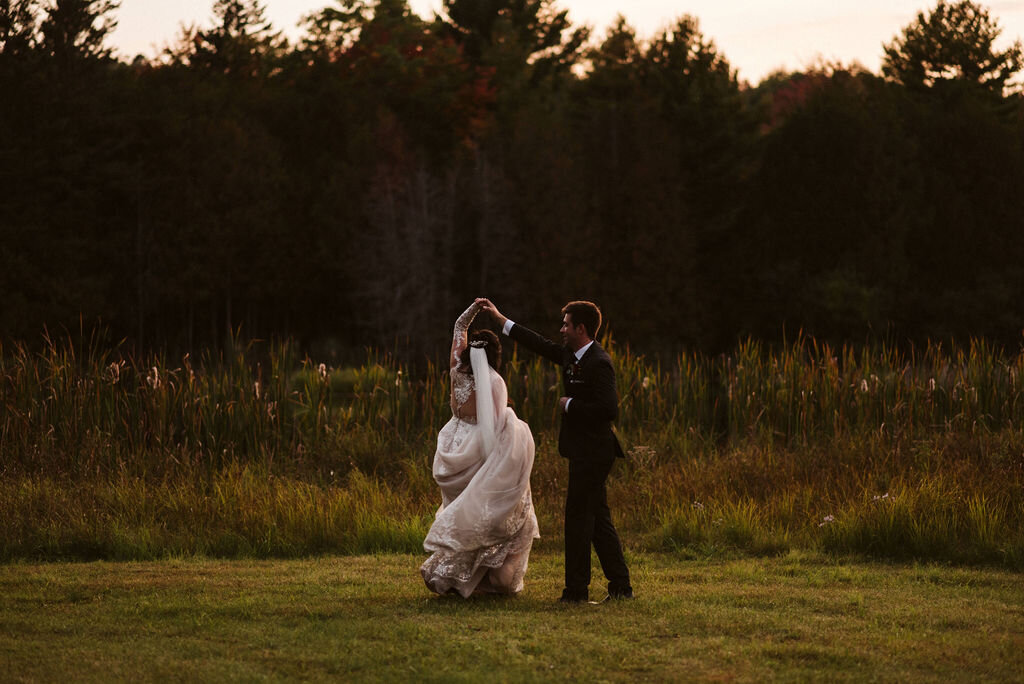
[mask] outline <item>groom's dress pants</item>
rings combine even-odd
[[[615,459],[614,454],[588,459],[570,459],[565,515],[565,581],[567,590],[582,597],[586,597],[591,575],[591,543],[595,549],[604,574],[609,581],[609,592],[622,591],[630,587],[629,573],[624,558],[621,544],[612,521],[607,501],[606,480]]]

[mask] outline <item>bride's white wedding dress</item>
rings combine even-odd
[[[522,590],[533,538],[540,538],[531,496],[530,476],[536,450],[530,428],[507,404],[507,389],[501,376],[488,365],[484,348],[470,348],[472,375],[468,374],[457,359],[465,345],[467,327],[480,306],[474,305],[462,315],[456,325],[451,374],[453,416],[439,433],[433,465],[433,475],[441,490],[442,504],[424,542],[424,548],[433,554],[420,567],[425,584],[434,592],[442,594],[454,591],[466,598],[474,593],[516,593]],[[475,401],[476,418],[463,417],[463,406]]]

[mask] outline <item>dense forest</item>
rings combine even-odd
[[[924,10],[885,46],[880,75],[855,65],[821,64],[797,73],[775,73],[756,85],[741,82],[725,55],[700,30],[699,17],[684,16],[647,38],[621,20],[601,36],[577,25],[553,0],[445,0],[440,16],[422,20],[401,0],[339,0],[306,18],[293,42],[268,23],[259,0],[214,0],[209,25],[188,27],[158,57],[113,58],[108,36],[117,21],[117,0],[0,0],[0,339],[38,341],[43,331],[98,326],[136,348],[180,351],[222,345],[229,336],[294,338],[307,347],[345,354],[371,345],[428,357],[443,350],[453,319],[476,296],[489,296],[511,317],[555,333],[560,305],[578,297],[600,302],[614,339],[653,354],[688,348],[717,353],[747,336],[773,342],[803,331],[823,339],[918,341],[983,337],[1017,347],[1024,329],[1024,109],[1021,42],[999,40],[999,20],[975,2],[943,2]]]

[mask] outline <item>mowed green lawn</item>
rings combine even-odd
[[[525,591],[519,597],[467,599],[431,596],[419,580],[417,556],[389,555],[278,561],[193,560],[135,563],[16,564],[0,566],[0,678],[6,681],[173,680],[184,681],[334,679],[345,681],[609,681],[658,680],[1024,681],[1024,576],[1003,570],[849,562],[798,553],[773,559],[691,560],[660,554],[630,554],[637,599],[602,605],[559,605],[555,600],[561,588],[562,555],[546,548],[532,557]]]

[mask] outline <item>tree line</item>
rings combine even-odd
[[[420,19],[403,0],[338,0],[303,19],[300,38],[289,42],[271,25],[259,0],[214,0],[209,25],[188,27],[155,58],[115,59],[107,42],[119,9],[117,0],[0,0],[0,338],[36,340],[42,331],[96,323],[139,347],[183,350],[222,345],[229,335],[294,338],[342,353],[369,345],[428,355],[442,349],[454,317],[477,295],[489,296],[514,318],[554,333],[561,303],[580,297],[600,302],[614,339],[655,354],[691,348],[717,353],[747,335],[772,342],[803,331],[828,340],[978,338],[1017,345],[1024,327],[1024,102],[1017,79],[1023,65],[1020,41],[1000,49],[998,20],[974,2],[942,2],[922,12],[885,46],[881,74],[856,65],[824,64],[747,84],[690,15],[644,39],[622,17],[601,37],[578,25],[552,0],[445,0],[437,17]]]

